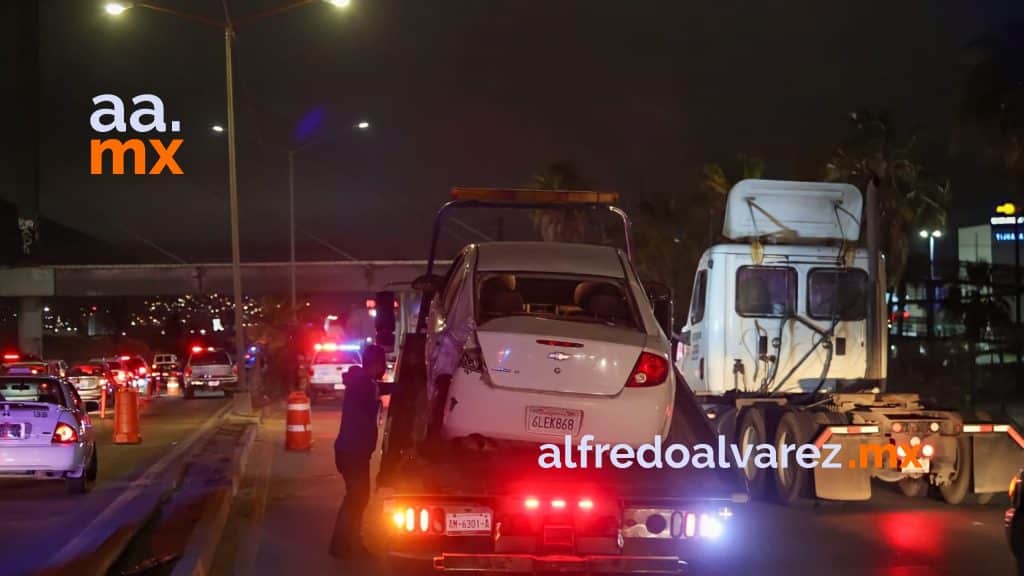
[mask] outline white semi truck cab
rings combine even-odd
[[[702,255],[697,268],[686,321],[676,353],[676,365],[721,434],[734,439],[741,447],[769,443],[781,452],[783,444],[838,442],[843,451],[837,462],[859,461],[864,444],[891,450],[891,466],[807,470],[778,468],[770,471],[751,466],[745,471],[752,495],[790,503],[805,496],[842,500],[869,499],[872,478],[899,483],[906,495],[923,495],[933,484],[947,501],[957,503],[973,492],[982,500],[1003,489],[1021,463],[1024,442],[1010,424],[978,421],[959,412],[928,408],[916,394],[885,394],[885,361],[879,378],[868,379],[872,344],[887,350],[886,331],[881,327],[873,342],[867,331],[884,324],[884,268],[880,258],[878,283],[869,281],[869,252],[859,245],[864,208],[860,191],[850,184],[761,180],[744,180],[730,189],[722,233],[729,242],[712,246]],[[921,445],[924,457],[915,462],[898,454],[901,444]]]

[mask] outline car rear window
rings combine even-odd
[[[361,360],[357,351],[351,351],[339,350],[337,351],[321,351],[316,353],[313,360],[313,364],[360,364]]]
[[[0,399],[9,402],[42,402],[62,406],[67,406],[62,388],[58,382],[50,380],[29,380],[23,381],[6,379],[0,381]]]
[[[75,365],[71,367],[68,373],[69,376],[86,376],[101,375],[104,371],[104,366],[97,364],[83,364],[79,365]]]
[[[189,363],[194,366],[207,365],[226,365],[231,363],[226,352],[222,351],[214,351],[212,352],[205,352],[194,354],[190,359]]]
[[[627,289],[622,281],[610,278],[586,276],[512,273],[487,273],[482,276],[478,285],[477,300],[477,319],[479,324],[504,316],[534,316],[561,320],[596,323],[633,328],[638,325]]]
[[[4,366],[2,370],[2,374],[15,375],[23,375],[46,374],[48,369],[47,365],[39,363],[16,363]]]

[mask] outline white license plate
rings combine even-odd
[[[490,532],[491,528],[491,513],[446,513],[446,534],[452,534],[472,532]]]
[[[207,385],[213,387],[217,386],[221,383],[218,381],[206,381]]]
[[[527,406],[526,411],[526,426],[528,432],[556,436],[570,435],[575,436],[579,433],[583,414],[582,410],[575,410],[545,407]]]
[[[343,384],[334,384],[333,386],[334,390],[343,390],[345,389],[345,385]]]
[[[909,460],[904,462],[901,466],[901,472],[906,473],[928,473],[930,470],[930,460],[920,457],[919,457],[916,464]]]

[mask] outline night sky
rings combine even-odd
[[[235,49],[243,260],[288,258],[286,148],[318,141],[296,158],[298,226],[360,258],[423,258],[432,214],[455,184],[484,186],[523,185],[544,163],[571,160],[593,187],[622,191],[626,206],[648,194],[693,191],[703,162],[727,160],[741,152],[766,158],[769,177],[813,179],[843,134],[845,114],[859,106],[891,107],[899,124],[925,126],[931,165],[954,177],[954,225],[981,223],[1004,192],[998,179],[982,178],[946,153],[964,69],[960,49],[971,39],[1024,15],[1024,3],[938,0],[833,2],[514,0],[357,0],[344,12],[321,2],[241,27]],[[208,126],[225,121],[223,37],[220,31],[140,8],[111,19],[97,0],[41,1],[42,141],[41,209],[46,216],[119,245],[143,247],[142,236],[192,262],[229,259],[226,135],[212,133]],[[90,98],[104,92],[127,98],[146,91],[163,97],[169,120],[182,121],[181,176],[89,176]],[[157,0],[160,5],[221,18],[217,0]],[[236,19],[283,2],[229,1]],[[300,235],[299,259],[339,257]],[[373,124],[367,133],[351,127],[364,118]],[[169,259],[150,251],[153,262]]]

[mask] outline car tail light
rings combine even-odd
[[[192,372],[192,370],[191,366],[187,366],[184,370],[184,375],[187,376],[191,376]]]
[[[147,368],[144,366],[143,366],[138,369],[139,376],[140,375],[145,375],[147,372]]]
[[[659,385],[667,380],[669,369],[668,362],[662,357],[649,352],[642,352],[626,384],[627,387],[647,387]]]
[[[63,444],[74,443],[78,441],[78,434],[74,428],[65,423],[58,423],[54,431],[52,438],[53,443]]]
[[[314,376],[314,368],[312,367],[311,366],[308,370],[308,376],[310,377]]]
[[[232,373],[235,375],[239,374],[238,373],[238,368],[237,363],[236,365],[232,365]]]

